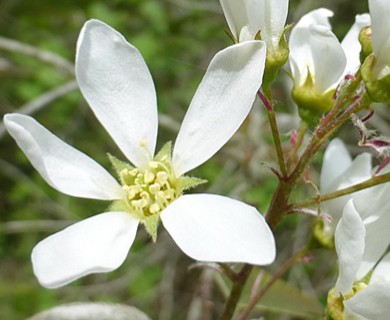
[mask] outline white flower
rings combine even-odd
[[[151,76],[143,59],[137,49],[125,41],[122,35],[100,21],[92,20],[86,23],[81,32],[77,46],[76,65],[76,75],[80,89],[96,116],[134,167],[111,157],[114,166],[118,172],[120,184],[104,169],[92,159],[59,139],[30,117],[18,114],[7,114],[4,119],[7,129],[44,179],[60,192],[73,196],[115,201],[108,212],[102,213],[77,223],[41,241],[33,250],[32,257],[34,272],[42,285],[49,288],[59,287],[90,273],[111,271],[119,267],[123,262],[134,240],[139,223],[144,224],[151,236],[155,237],[160,219],[167,230],[179,247],[188,255],[196,260],[223,262],[243,262],[262,265],[271,263],[275,257],[275,245],[273,235],[261,214],[254,208],[236,200],[221,196],[208,194],[182,195],[182,191],[200,181],[183,175],[190,170],[202,164],[218,151],[236,131],[249,112],[261,84],[266,52],[264,42],[252,41],[232,46],[218,53],[211,62],[186,114],[176,141],[171,160],[169,144],[153,158],[155,150],[157,133],[157,111],[155,90]]]
[[[372,29],[372,39],[373,51],[376,58],[376,63],[374,68],[373,73],[376,79],[380,79],[390,74],[390,22],[389,18],[390,14],[390,8],[388,0],[369,0],[369,9],[371,17],[372,23],[371,27]]]
[[[371,160],[371,154],[367,153],[360,154],[353,161],[350,155],[342,140],[336,138],[330,142],[324,154],[320,180],[320,188],[321,194],[327,194],[342,189],[369,179],[372,173]],[[329,231],[333,234],[336,226],[342,215],[343,209],[348,200],[352,198],[353,194],[352,194],[330,200],[322,203],[323,210],[331,216],[332,220]],[[366,193],[368,189],[363,191],[363,193]],[[357,194],[363,194],[361,192]]]
[[[335,293],[344,295],[345,319],[376,320],[387,320],[390,312],[390,253],[388,253],[381,259],[380,259],[390,242],[390,233],[388,232],[390,225],[390,217],[388,214],[390,207],[385,201],[382,201],[386,208],[378,219],[374,220],[369,218],[361,219],[366,214],[357,211],[352,198],[346,205],[344,209],[343,215],[336,229],[335,238],[336,249],[339,260],[339,274],[335,288]],[[363,278],[375,267],[368,280]],[[378,243],[382,249],[379,255],[377,254],[378,248]]]
[[[330,142],[324,154],[323,162],[320,179],[320,188],[321,194],[325,194],[337,191],[370,179],[375,171],[372,167],[371,162],[372,158],[370,153],[363,153],[359,155],[353,160],[344,144],[340,139],[336,138]],[[321,203],[323,211],[331,216],[332,220],[330,224],[326,225],[327,231],[332,234],[343,213],[344,207],[349,200],[353,198],[355,206],[363,219],[370,217],[371,220],[376,220],[387,208],[386,200],[390,190],[390,183],[382,184]],[[382,174],[390,170],[390,165],[388,165],[380,172]],[[382,247],[379,244],[377,248]]]
[[[220,0],[221,5],[229,27],[232,34],[237,42],[241,42],[255,39],[256,34],[260,31],[261,33],[261,39],[265,41],[268,49],[271,50],[277,50],[284,31],[286,21],[288,12],[288,0]]]
[[[331,27],[328,20],[334,14],[329,10],[321,8],[312,11],[302,17],[292,30],[289,41],[290,54],[289,61],[294,83],[294,87],[300,87],[305,85],[309,80],[315,90],[319,94],[324,94],[336,87],[347,63],[345,53],[338,40],[331,30]]]

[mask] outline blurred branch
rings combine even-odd
[[[0,224],[0,230],[5,234],[15,233],[36,232],[42,231],[47,232],[55,232],[68,226],[75,221],[67,220],[58,221],[52,220],[35,220],[33,221],[13,221]]]
[[[73,76],[75,72],[73,63],[72,63],[60,56],[56,54],[49,51],[43,50],[27,44],[22,43],[18,41],[0,36],[0,48],[10,51],[24,54],[38,59],[44,62],[51,64],[56,67],[60,68]]]
[[[61,97],[78,88],[77,82],[74,80],[72,80],[49,91],[43,94],[34,100],[23,105],[16,112],[23,114],[30,115],[38,111]],[[0,123],[0,140],[6,132],[5,128],[4,123]]]
[[[17,167],[10,163],[0,158],[0,166],[2,169],[1,173],[6,176],[13,180],[17,183],[22,183],[26,185],[33,194],[40,198],[45,198],[49,200],[50,207],[51,213],[56,213],[59,218],[63,219],[67,219],[71,216],[76,216],[68,210],[52,199],[31,179],[26,175]]]
[[[222,10],[219,5],[215,2],[211,3],[208,1],[201,1],[181,0],[168,0],[168,2],[169,2],[180,7],[187,9],[217,13],[222,13]]]

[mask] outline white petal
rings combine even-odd
[[[323,163],[321,172],[320,185],[320,189],[322,194],[332,192],[331,187],[332,183],[349,167],[352,162],[352,159],[347,149],[341,139],[336,138],[330,142],[324,154]]]
[[[313,24],[315,25],[319,25],[327,27],[330,29],[331,27],[329,20],[330,17],[333,17],[334,13],[330,10],[325,8],[320,8],[313,10],[301,17],[301,18],[295,27],[307,27]]]
[[[240,35],[241,29],[248,24],[248,18],[246,14],[246,10],[245,3],[235,0],[219,0],[224,13],[227,22],[231,32],[237,41]]]
[[[49,185],[63,193],[74,196],[106,200],[121,199],[121,188],[117,181],[102,167],[92,159],[64,142],[50,132],[29,116],[18,114],[7,114],[4,118],[4,123],[8,131],[26,155],[32,164]]]
[[[342,41],[341,44],[346,55],[347,59],[347,65],[345,69],[344,74],[353,74],[357,71],[361,64],[360,61],[360,57],[361,45],[358,39],[359,34],[362,28],[366,26],[370,25],[370,15],[366,13],[366,14],[357,15],[355,18],[355,22],[346,35]]]
[[[113,271],[123,263],[134,240],[139,222],[133,218],[128,213],[122,212],[107,212],[87,219],[77,223],[45,239],[36,245],[32,253],[32,260],[34,272],[42,286],[49,288],[56,288],[67,284],[81,277],[93,273]]]
[[[388,0],[369,0],[369,9],[371,17],[372,25],[372,38],[373,50],[377,60],[376,66],[374,72],[376,72],[376,76],[380,78],[390,73],[390,59],[389,55],[390,49],[390,39],[389,35],[390,29],[390,8]]]
[[[176,243],[187,255],[196,260],[203,261],[226,262],[242,262],[260,265],[266,265],[272,263],[275,258],[275,244],[273,235],[263,217],[255,208],[233,199],[216,195],[204,194],[183,195],[165,209],[160,216],[165,227]]]
[[[205,75],[194,96],[183,122],[176,141],[173,152],[173,166],[179,176],[203,163],[216,153],[231,137],[236,131],[249,113],[261,85],[265,62],[266,50],[264,42],[258,41],[248,41],[227,48],[217,53],[211,62]]]
[[[306,80],[308,71],[314,75],[314,59],[312,51],[311,38],[309,27],[311,25],[318,25],[326,27],[330,29],[329,17],[333,16],[333,12],[327,9],[321,8],[312,11],[302,17],[292,30],[290,35],[289,42],[290,54],[289,58],[290,66],[295,85],[298,86],[302,85]]]
[[[90,20],[84,26],[80,34],[77,46],[76,65],[76,74],[78,83],[84,96],[97,117],[129,160],[137,167],[142,167],[149,161],[155,150],[157,131],[157,109],[155,89],[150,73],[139,51],[125,40],[122,35],[107,25],[97,20]],[[140,147],[140,143],[145,144],[147,147]]]
[[[310,39],[310,43],[312,52],[314,73],[314,84],[317,89],[318,87],[319,92],[325,92],[336,87],[340,78],[342,75],[347,63],[345,53],[338,39],[328,27],[319,25],[309,25]]]
[[[338,178],[333,181],[329,188],[329,193],[330,192],[342,189],[369,179],[371,176],[371,155],[368,153],[364,153],[356,157],[351,164]],[[354,198],[365,197],[367,191],[364,190],[359,192],[351,194],[324,202],[323,206],[332,217],[334,223],[337,223],[341,216],[343,208],[349,199]]]
[[[378,282],[370,285],[366,288],[360,291],[354,296],[350,299],[343,302],[347,313],[360,316],[356,319],[383,320],[388,320],[390,312],[390,282]]]
[[[381,260],[379,264],[376,266],[374,271],[370,279],[370,284],[378,282],[390,281],[390,253],[387,253]]]
[[[261,36],[267,45],[267,49],[273,50],[277,49],[285,26],[288,12],[288,8],[289,0],[251,0],[247,6],[247,14],[249,18],[249,24],[256,26],[257,22],[259,25],[257,31],[261,29]]]
[[[339,275],[336,284],[336,288],[340,293],[345,294],[349,293],[355,280],[356,273],[360,265],[364,253],[365,235],[365,228],[363,222],[355,208],[351,199],[346,205],[342,217],[337,226],[335,234],[335,245],[339,263]]]
[[[389,205],[386,206],[384,212],[378,219],[366,224],[365,223],[366,231],[365,246],[365,250],[362,262],[357,273],[357,277],[360,278],[364,277],[377,263],[381,257],[387,249],[390,242],[390,231],[389,233],[390,224]]]

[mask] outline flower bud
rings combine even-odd
[[[362,28],[359,34],[359,41],[361,45],[360,60],[362,64],[366,58],[373,52],[372,39],[372,31],[371,26],[367,26]]]

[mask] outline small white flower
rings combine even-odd
[[[330,142],[324,154],[323,162],[320,179],[320,188],[321,194],[327,194],[359,183],[370,179],[376,170],[372,168],[372,156],[368,153],[363,153],[359,155],[353,160],[343,142],[337,138]],[[387,196],[390,191],[390,183],[385,183],[334,199],[322,203],[322,207],[323,211],[333,217],[331,223],[326,225],[326,232],[332,234],[343,213],[344,208],[346,204],[350,199],[354,199],[354,204],[363,219],[368,219],[375,221],[389,208],[387,204]],[[387,165],[381,172],[382,174],[390,170],[390,165]],[[380,251],[382,247],[380,243],[377,247]]]
[[[220,0],[221,5],[229,27],[232,34],[237,42],[241,42],[255,39],[257,33],[261,31],[261,37],[266,43],[268,50],[277,50],[285,27],[288,11],[289,0]]]
[[[139,223],[144,224],[150,234],[155,237],[160,219],[167,230],[179,247],[188,255],[196,260],[223,262],[243,262],[262,265],[271,263],[275,257],[275,245],[273,235],[263,217],[256,209],[241,202],[222,196],[207,194],[182,195],[183,190],[198,183],[194,179],[182,175],[206,161],[222,147],[239,127],[249,112],[262,81],[266,52],[264,43],[260,41],[251,41],[232,46],[218,53],[211,62],[186,114],[174,146],[172,160],[169,145],[154,157],[157,133],[157,111],[155,91],[152,78],[142,57],[136,48],[126,42],[121,34],[100,21],[92,20],[86,23],[82,30],[77,44],[76,75],[80,89],[97,117],[127,158],[135,167],[111,157],[120,179],[120,184],[104,169],[92,159],[59,139],[30,117],[18,114],[9,114],[4,117],[6,128],[47,183],[59,191],[72,196],[114,201],[110,210],[77,223],[41,241],[33,250],[32,257],[34,271],[40,283],[49,288],[59,287],[90,273],[111,271],[119,267],[123,262],[134,240]]]
[[[372,32],[372,39],[373,51],[376,59],[376,63],[373,72],[376,79],[380,79],[390,74],[390,18],[389,20],[390,12],[390,8],[388,0],[369,0],[369,9],[371,17],[372,25],[371,24]]]
[[[311,77],[310,81],[318,94],[324,94],[336,87],[347,63],[345,53],[338,40],[331,30],[331,27],[328,20],[334,14],[330,10],[322,8],[311,11],[302,17],[292,30],[290,36],[289,42],[290,54],[289,61],[294,83],[294,87],[302,87]]]
[[[339,274],[335,288],[335,293],[344,295],[345,319],[378,320],[387,320],[390,312],[389,298],[390,300],[390,253],[388,253],[380,260],[390,242],[390,235],[388,231],[390,226],[390,217],[388,214],[389,207],[387,204],[387,212],[383,212],[382,217],[374,221],[370,218],[362,219],[365,214],[357,211],[352,198],[346,205],[344,209],[343,215],[336,229],[335,238],[336,249],[339,260]],[[368,280],[363,278],[375,267]],[[381,251],[377,248],[379,243],[383,243],[386,245],[381,247]]]

